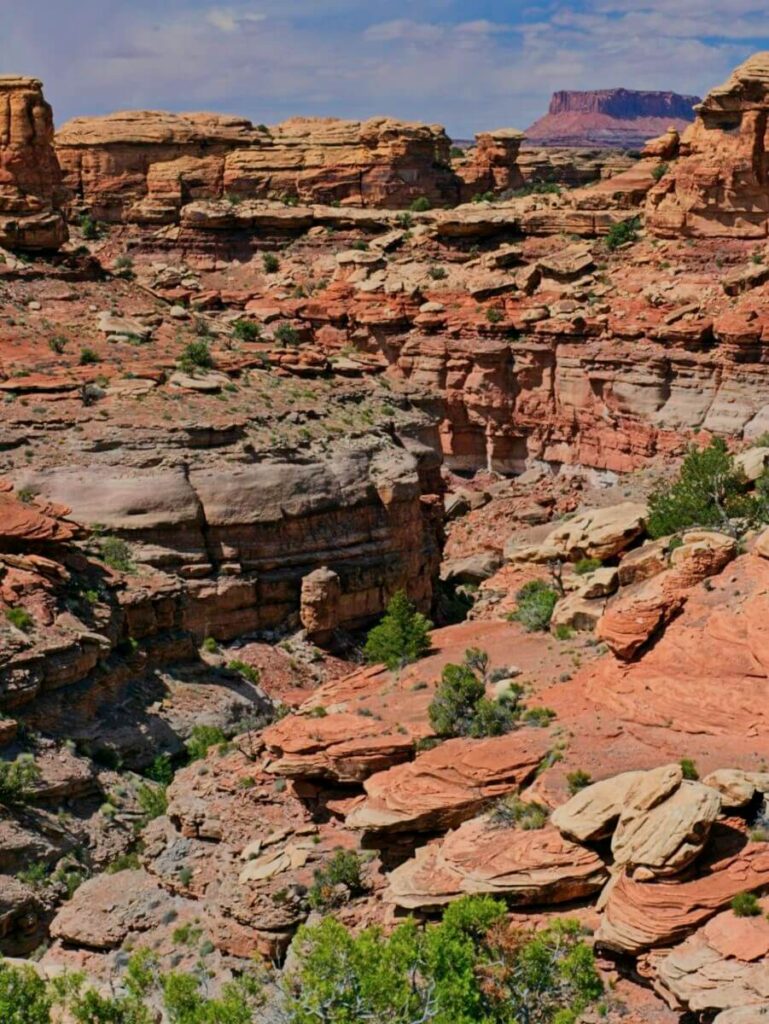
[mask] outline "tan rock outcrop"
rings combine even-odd
[[[496,824],[487,814],[463,824],[439,842],[420,848],[414,857],[390,873],[385,899],[405,909],[425,909],[439,907],[465,894],[490,894],[503,897],[515,904],[546,904],[567,902],[587,896],[601,888],[608,876],[602,860],[596,853],[566,839],[554,827],[526,830]]]
[[[62,126],[55,140],[66,183],[75,201],[103,220],[161,224],[177,222],[183,207],[200,200],[287,199],[309,203],[335,203],[399,209],[422,197],[435,206],[457,203],[465,183],[449,168],[449,139],[442,127],[377,118],[362,122],[325,118],[294,118],[268,129],[238,117],[212,114],[174,114],[152,111],[128,111],[95,118],[77,118]],[[515,179],[515,157],[520,140],[517,134],[493,133],[480,139],[478,161],[472,165],[479,187],[502,188]]]
[[[476,196],[491,192],[496,195],[510,189],[520,188],[525,182],[518,166],[518,155],[524,136],[522,132],[511,129],[501,129],[476,135],[475,146],[471,149],[468,161],[457,165],[457,172],[463,183],[461,191],[461,201],[471,200]]]
[[[67,228],[60,208],[62,200],[61,173],[53,147],[53,118],[51,109],[43,97],[42,84],[38,79],[3,75],[0,79],[0,245],[11,250],[57,250],[67,239]]]
[[[458,739],[449,740],[426,752],[418,754],[415,760],[372,776],[365,783],[366,799],[349,814],[346,820],[349,827],[377,833],[404,832],[445,829],[459,824],[474,815],[491,798],[515,791],[531,777],[548,748],[547,731],[538,729],[523,729],[505,736],[480,740]]]
[[[585,511],[556,527],[541,544],[524,546],[512,544],[505,551],[506,557],[512,561],[528,561],[543,563],[556,559],[576,560],[582,558],[595,557],[603,560],[619,554],[644,532],[647,513],[647,506],[629,502],[618,505]]]
[[[680,158],[649,194],[646,209],[646,225],[655,234],[667,237],[688,236],[748,238],[766,238],[769,225],[769,191],[767,185],[769,166],[765,149],[766,118],[769,111],[769,52],[755,53],[738,67],[724,84],[712,90],[697,108],[697,122],[683,134],[680,147]]]

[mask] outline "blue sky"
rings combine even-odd
[[[2,72],[41,76],[59,123],[76,114],[96,114],[118,109],[215,110],[238,113],[267,124],[297,114],[360,117],[382,114],[445,124],[456,138],[481,130],[505,126],[524,128],[545,110],[552,91],[622,86],[703,94],[752,51],[769,48],[769,19],[765,3],[745,0],[609,0],[345,0],[97,0],[0,0],[0,56]]]

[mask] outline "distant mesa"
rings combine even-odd
[[[682,132],[695,118],[695,106],[701,102],[699,97],[682,95],[672,92],[657,92],[637,91],[620,88],[597,91],[560,91],[553,94],[548,113],[525,131],[528,142],[551,146],[597,146],[638,150],[649,137],[661,135],[671,126]]]

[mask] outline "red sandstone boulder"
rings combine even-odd
[[[604,863],[596,853],[566,839],[552,826],[528,830],[501,825],[487,815],[464,823],[441,841],[420,848],[415,856],[390,873],[385,899],[405,909],[434,909],[466,894],[496,894],[515,904],[546,904],[568,902],[588,896],[602,887],[608,876]]]

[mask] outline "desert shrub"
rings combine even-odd
[[[504,313],[499,309],[495,307],[488,307],[486,311],[486,317],[489,323],[496,324],[502,321],[504,317]]]
[[[5,614],[6,618],[11,625],[25,633],[30,631],[34,624],[34,620],[31,614],[25,609],[20,606],[15,606],[6,609]]]
[[[129,572],[133,570],[134,566],[129,545],[122,539],[108,535],[99,541],[99,552],[102,559],[109,567],[122,572]]]
[[[32,756],[28,754],[21,754],[13,761],[0,761],[0,804],[9,805],[21,805],[27,803],[34,790],[35,783],[40,779],[40,771]]]
[[[229,660],[227,667],[231,670],[239,673],[246,680],[256,685],[260,682],[261,675],[258,669],[238,659]]]
[[[431,266],[428,271],[429,276],[434,280],[443,280],[447,278],[448,274],[445,268],[440,266]]]
[[[513,729],[520,715],[519,702],[522,690],[514,686],[497,699],[486,698],[486,670],[488,662],[485,652],[469,648],[461,665],[449,664],[444,667],[440,681],[428,710],[429,719],[434,732],[441,737],[471,736],[476,737],[503,735]]]
[[[526,830],[537,830],[543,828],[547,822],[549,816],[547,810],[539,804],[523,802],[516,794],[511,794],[497,801],[492,810],[489,817],[490,824],[501,827],[516,827]]]
[[[296,961],[283,981],[283,1011],[287,1024],[357,1024],[362,1021],[401,1024],[430,1020],[434,1024],[507,1024],[526,1021],[530,1024],[569,1024],[602,994],[602,984],[595,968],[594,956],[576,922],[558,921],[536,934],[515,929],[507,922],[505,904],[490,897],[465,897],[447,908],[440,923],[420,929],[414,921],[404,922],[387,935],[377,928],[367,928],[354,935],[331,916],[316,926],[302,926],[295,941]]]
[[[678,478],[671,484],[660,487],[650,497],[647,530],[654,539],[694,526],[705,527],[728,527],[730,519],[754,520],[760,513],[759,501],[745,493],[745,483],[735,466],[723,438],[714,438],[708,447],[703,449],[690,449],[682,464]]]
[[[413,200],[409,208],[411,212],[424,212],[429,211],[432,207],[430,200],[424,195]]]
[[[399,214],[396,219],[400,228],[404,230],[409,230],[414,225],[414,220],[410,213],[406,211]]]
[[[581,575],[585,575],[594,572],[602,567],[602,563],[600,559],[596,558],[582,558],[575,562],[573,567],[576,574]]]
[[[196,369],[209,369],[214,367],[214,361],[208,343],[205,339],[201,338],[189,341],[184,348],[178,362],[179,368],[185,372],[192,372]]]
[[[261,336],[261,326],[253,321],[241,318],[235,321],[232,326],[234,335],[236,339],[246,342],[256,342]]]
[[[548,726],[556,716],[555,710],[545,707],[538,706],[527,708],[523,714],[523,721],[527,724],[544,728]]]
[[[203,649],[208,653],[216,653],[218,649],[218,644],[215,638],[209,636],[205,638],[202,645]]]
[[[280,260],[274,253],[264,253],[262,259],[263,266],[265,273],[272,274],[277,272],[280,268]]]
[[[552,194],[561,195],[562,189],[556,182],[550,181],[534,181],[528,183],[522,187],[511,192],[511,196],[516,198],[534,195]]]
[[[652,170],[652,176],[655,181],[658,182],[668,173],[670,169],[669,164],[665,163],[661,163]]]
[[[50,1024],[51,1018],[50,1013],[53,1001],[45,981],[30,967],[18,967],[8,965],[0,958],[0,1020],[5,1024]]]
[[[689,758],[682,758],[679,763],[682,770],[683,778],[690,781],[695,781],[699,779],[699,774],[694,761]]]
[[[124,279],[129,280],[134,277],[134,262],[130,256],[124,254],[115,259],[114,267],[116,275]]]
[[[418,660],[428,652],[430,645],[429,634],[432,624],[422,613],[418,612],[403,591],[397,591],[388,603],[386,612],[380,623],[368,633],[364,651],[366,659],[369,663],[382,663],[394,671]]]
[[[731,907],[736,917],[755,917],[761,914],[761,907],[755,894],[748,892],[742,892],[735,895],[731,901]]]
[[[352,896],[359,895],[363,890],[360,859],[356,851],[337,849],[323,867],[316,870],[314,874],[314,881],[308,893],[309,904],[314,909],[328,909],[348,894]],[[339,887],[344,887],[345,892],[340,892]]]
[[[50,337],[48,344],[51,351],[57,354],[64,354],[68,340],[65,336],[57,335],[51,338]]]
[[[98,223],[88,214],[84,214],[79,221],[79,225],[85,240],[93,241],[99,239],[102,233]]]
[[[222,729],[216,726],[198,725],[193,728],[190,736],[185,744],[190,760],[199,760],[205,758],[210,748],[227,742],[227,738]]]
[[[567,783],[570,793],[573,795],[590,785],[592,781],[590,774],[581,769],[577,769],[567,774]]]
[[[296,346],[299,342],[299,335],[296,329],[293,325],[286,323],[281,323],[276,329],[274,334],[275,338],[281,345],[288,346]]]
[[[612,251],[617,249],[623,245],[637,241],[639,231],[641,226],[640,217],[636,217],[617,223],[611,226],[605,238],[605,244],[608,249]]]
[[[558,597],[557,591],[542,580],[533,580],[525,584],[516,594],[517,607],[510,617],[521,623],[528,632],[544,631],[548,629]]]
[[[79,360],[79,364],[83,366],[95,364],[101,361],[100,356],[91,347],[82,347],[80,353]]]
[[[174,775],[174,769],[170,755],[166,753],[156,756],[144,773],[147,778],[163,786],[167,786],[173,781]]]
[[[144,817],[145,822],[150,821],[162,816],[166,813],[168,803],[165,785],[151,785],[147,783],[141,783],[137,790],[137,801]]]

